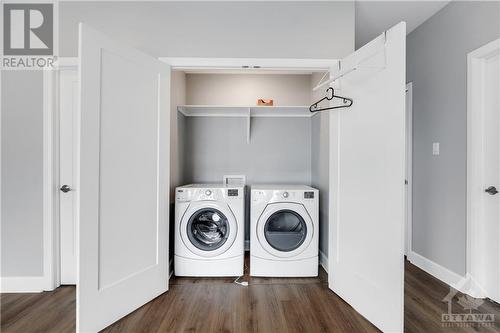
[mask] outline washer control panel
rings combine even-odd
[[[188,191],[184,189],[177,189],[176,192],[176,201],[181,202],[187,201],[191,200],[189,198]]]
[[[238,200],[242,200],[244,196],[244,189],[238,187],[230,188],[232,187],[222,188],[207,188],[199,187],[195,188],[185,187],[181,187],[176,189],[175,196],[176,194],[176,201],[181,202],[186,202],[200,200],[214,200],[214,201],[226,199]]]
[[[304,194],[304,199],[314,199],[314,191],[305,191]]]
[[[201,189],[197,191],[196,196],[195,196],[197,200],[216,200],[223,196],[221,194],[220,196],[219,190],[211,189]]]

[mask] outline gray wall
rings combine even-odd
[[[62,56],[77,56],[78,22],[82,21],[118,39],[156,56],[240,57],[324,58],[341,58],[354,50],[354,2],[304,2],[141,2],[60,2],[60,47]]]
[[[221,182],[225,174],[242,174],[247,176],[247,182],[251,184],[260,183],[310,184],[311,178],[311,118],[287,118],[257,117],[251,119],[251,134],[250,143],[246,143],[247,123],[246,118],[222,117],[187,117],[185,125],[185,171],[185,181],[197,183],[210,182]]]
[[[246,138],[247,118],[217,117],[185,117],[184,139],[185,179],[186,183],[221,183],[224,175],[246,175],[248,184],[270,183],[287,184],[311,184],[311,118],[273,118],[269,117],[251,118],[251,141],[247,145]],[[249,218],[245,230],[245,237],[249,240]]]
[[[500,37],[500,2],[460,2],[451,3],[410,34],[407,40],[407,81],[413,82],[413,210],[413,251],[459,274],[464,274],[466,270],[466,85],[467,53],[491,41]],[[441,154],[437,156],[432,156],[432,142],[440,142]]]
[[[1,276],[43,276],[43,207],[42,203],[43,195],[42,173],[43,169],[43,110],[42,71],[2,71],[1,78],[1,209]]]

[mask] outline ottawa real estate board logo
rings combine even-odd
[[[40,69],[49,67],[53,67],[54,59],[54,4],[50,3],[3,3],[3,46],[2,69]]]

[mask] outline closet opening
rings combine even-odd
[[[313,68],[286,68],[245,65],[222,68],[208,68],[173,66],[171,81],[171,205],[170,235],[171,255],[173,252],[175,219],[173,214],[175,201],[175,188],[187,184],[221,184],[227,175],[243,175],[247,185],[269,184],[308,185],[320,190],[320,260],[325,268],[328,254],[328,175],[329,171],[328,146],[329,135],[328,112],[309,112],[310,105],[325,95],[323,89],[312,91],[318,82],[328,73],[330,67],[324,65]],[[249,251],[250,220],[249,216],[250,198],[249,186],[246,186],[245,250]]]

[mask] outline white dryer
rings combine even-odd
[[[318,262],[319,224],[318,220],[319,210],[318,190],[308,186],[274,185],[260,185],[251,187],[250,270],[250,275],[255,276],[280,277],[305,277],[318,275]]]
[[[174,271],[177,276],[243,276],[244,262],[244,187],[207,184],[196,184],[176,188],[175,225],[175,242]]]

